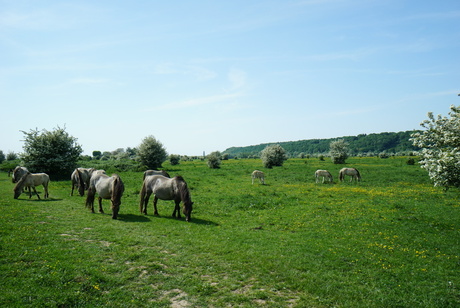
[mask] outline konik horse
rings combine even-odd
[[[92,174],[95,169],[93,168],[76,168],[73,172],[71,176],[72,188],[70,196],[73,196],[74,188],[77,187],[80,196],[84,196],[84,191],[88,189],[89,185],[89,182]]]
[[[361,176],[359,171],[355,168],[342,168],[339,172],[339,177],[340,181],[344,181],[346,175],[351,177],[350,182],[351,182],[354,180],[358,181],[357,182],[361,180]]]
[[[117,219],[118,214],[121,203],[121,198],[123,194],[124,190],[124,184],[119,176],[115,174],[110,177],[102,170],[97,170],[93,172],[91,177],[87,195],[86,203],[86,207],[90,208],[94,214],[94,204],[95,194],[98,193],[99,209],[99,213],[104,213],[102,206],[102,199],[110,199],[112,206],[112,219]]]
[[[322,183],[324,183],[326,179],[327,179],[329,183],[331,183],[333,182],[333,178],[331,173],[329,171],[325,170],[317,170],[315,173],[316,184],[317,183],[319,182],[321,177],[322,177]]]
[[[39,200],[40,198],[37,192],[35,187],[38,186],[43,185],[44,189],[44,198],[49,198],[48,188],[49,180],[49,176],[45,173],[32,173],[28,172],[23,175],[17,183],[14,188],[14,199],[18,199],[22,192],[24,188],[29,188],[29,199],[33,196],[30,189],[31,187],[37,196]]]
[[[193,209],[193,204],[187,184],[181,176],[177,176],[173,178],[168,178],[161,175],[151,175],[145,177],[140,194],[140,212],[147,215],[147,207],[150,196],[154,193],[154,215],[158,215],[157,204],[158,199],[165,200],[174,200],[175,204],[174,210],[172,216],[176,218],[176,212],[179,219],[181,218],[180,209],[180,202],[183,201],[183,212],[186,217],[186,221],[191,221],[191,213]]]
[[[254,180],[258,178],[261,183],[264,184],[265,184],[264,179],[264,172],[258,170],[254,170],[252,173],[251,178],[252,176],[252,184],[254,184]]]

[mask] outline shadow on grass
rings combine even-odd
[[[28,198],[28,197],[23,198],[19,197],[19,198],[15,200],[22,201],[39,202],[50,202],[61,201],[64,199],[48,198],[44,199],[44,198],[39,199],[35,196],[32,196],[32,198]]]
[[[161,216],[151,215],[147,215],[150,216],[154,217],[157,219],[165,219],[172,220],[180,222],[188,223],[192,224],[205,225],[217,226],[220,225],[216,223],[211,221],[197,218],[193,217],[193,214],[190,222],[186,222],[184,216],[183,217],[179,219],[171,216],[165,215],[166,216],[159,215]]]
[[[151,220],[150,218],[143,215],[125,214],[119,214],[118,216],[118,220],[125,222],[150,222]]]

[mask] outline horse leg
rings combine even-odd
[[[99,204],[99,211],[100,213],[104,213],[102,206],[102,198],[100,197],[98,198]]]
[[[142,211],[143,214],[147,215],[147,212],[148,202],[151,195],[151,193],[147,193],[145,197]]]
[[[45,199],[49,197],[48,188],[48,186],[43,185],[44,189],[44,197]]]
[[[35,194],[37,195],[38,199],[41,199],[39,195],[36,190],[35,186],[32,187]],[[30,198],[32,195],[33,194],[30,194]],[[30,187],[29,188],[30,190]]]
[[[154,205],[154,215],[159,216],[159,214],[157,210],[157,203],[158,199],[155,195],[154,199],[154,203],[153,201]]]
[[[175,201],[175,205],[174,210],[172,216],[172,217],[176,218],[176,211],[177,213],[177,218],[180,219],[181,219],[180,208],[180,199],[179,201]]]

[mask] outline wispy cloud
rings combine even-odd
[[[188,108],[219,103],[226,102],[241,96],[243,95],[240,93],[233,93],[229,94],[223,94],[210,96],[191,99],[183,101],[169,103],[155,107],[149,109],[149,111],[156,110],[166,110],[171,109]]]

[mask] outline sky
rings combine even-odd
[[[276,142],[330,138],[385,132],[395,132],[419,129],[428,112],[448,116],[450,106],[460,104],[460,0],[427,1],[411,0],[320,0],[146,1],[0,0],[0,149],[5,153],[23,153],[25,132],[65,128],[89,156],[94,152],[138,147],[146,137],[153,136],[162,143],[168,154],[200,155],[233,147]]]

